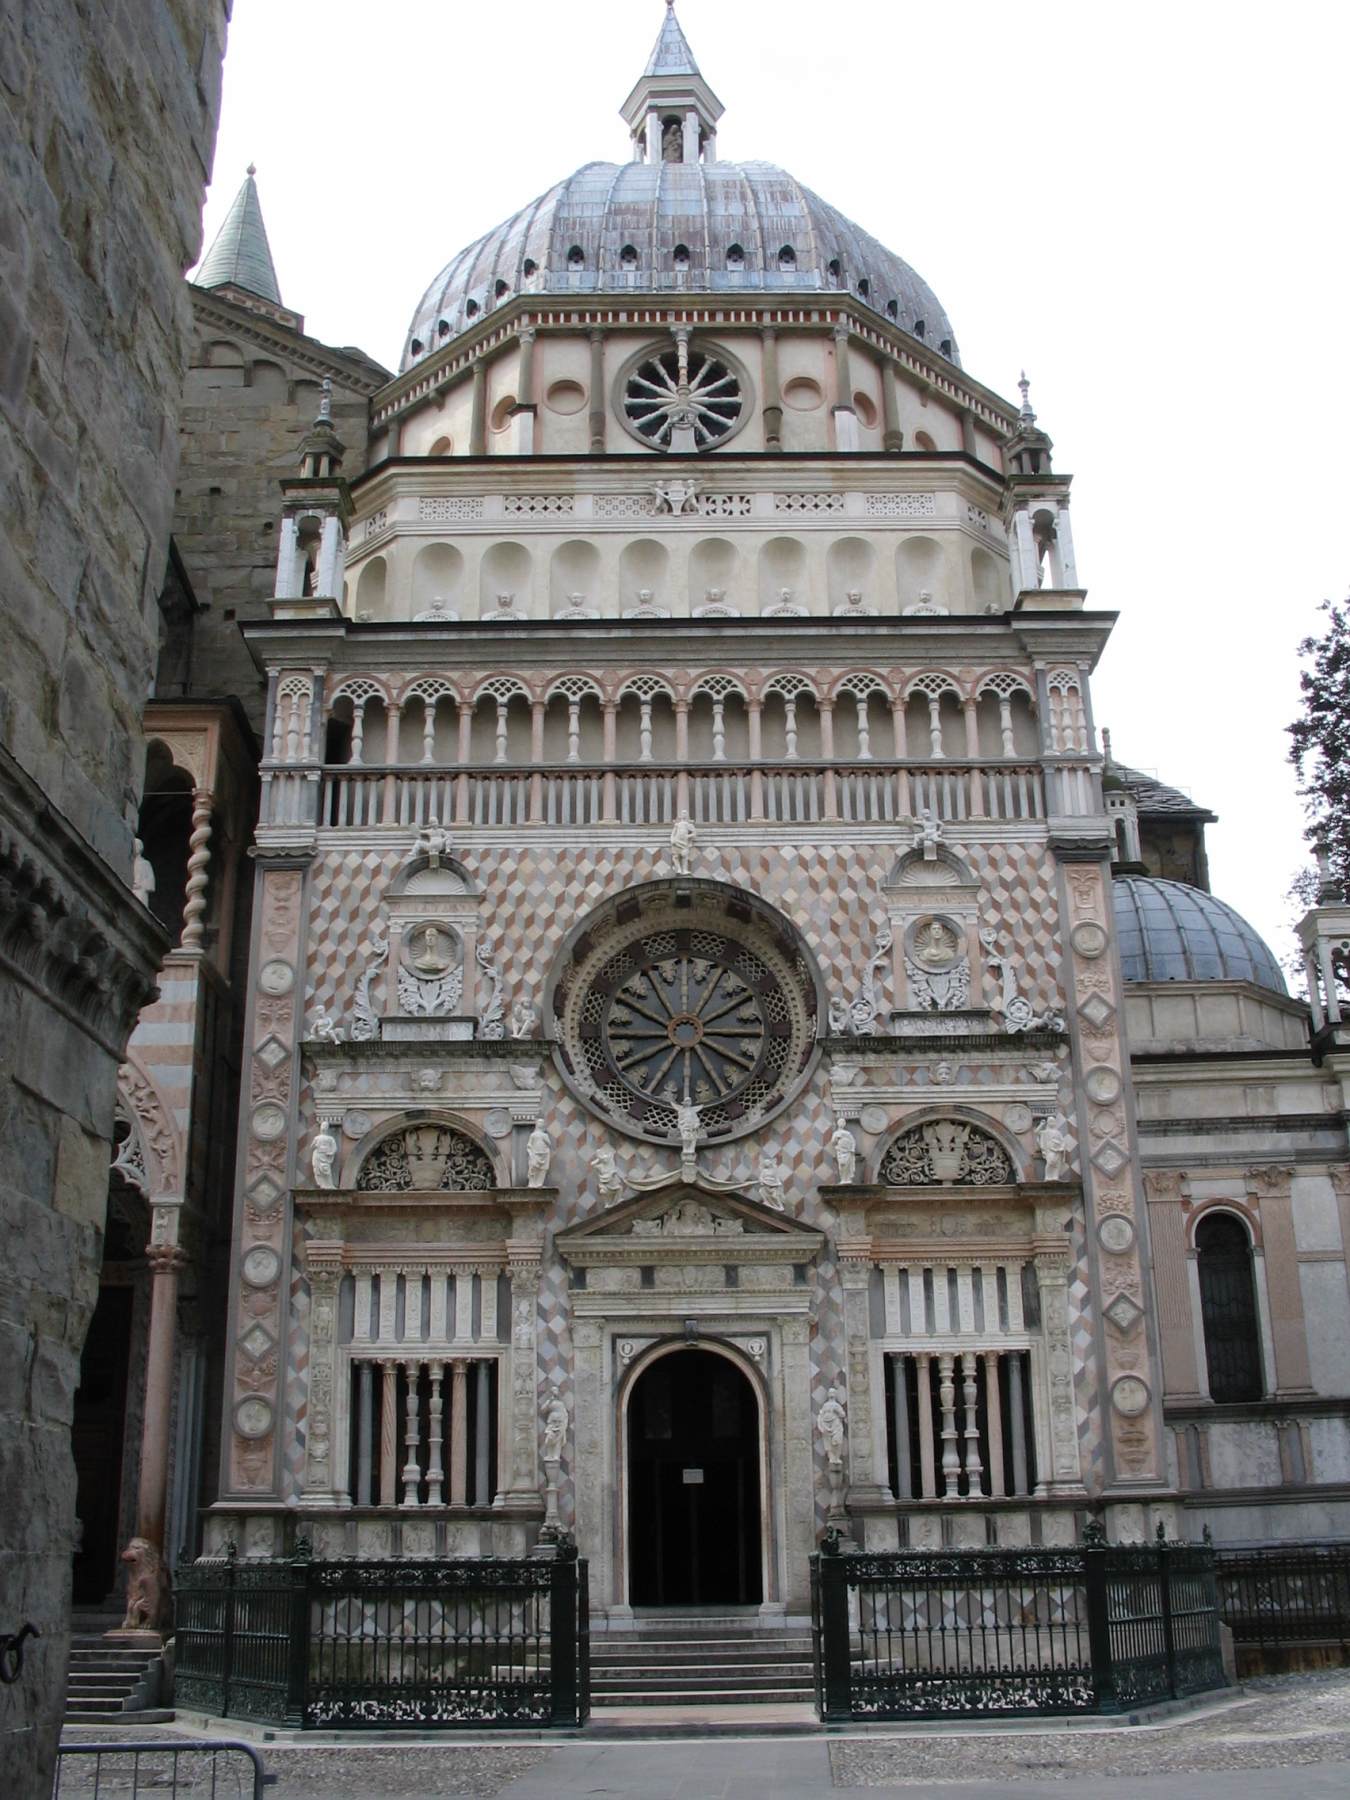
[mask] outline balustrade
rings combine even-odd
[[[889,1475],[897,1501],[1029,1496],[1035,1484],[1035,1445],[1030,1406],[1029,1353],[1025,1350],[977,1347],[889,1353],[886,1358]]]
[[[354,1355],[351,1370],[351,1494],[356,1505],[406,1508],[491,1505],[496,1494],[498,1359],[456,1354],[452,1350],[434,1355]]]

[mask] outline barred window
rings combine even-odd
[[[1218,1403],[1240,1403],[1260,1399],[1264,1391],[1259,1327],[1250,1236],[1241,1222],[1231,1214],[1219,1212],[1202,1219],[1196,1230],[1201,1311],[1211,1399]]]
[[[896,1500],[1025,1495],[1035,1490],[1036,1474],[1029,1352],[1022,1350],[973,1350],[935,1353],[887,1354],[885,1368],[889,1474]]]

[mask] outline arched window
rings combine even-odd
[[[1231,1214],[1216,1212],[1201,1221],[1196,1230],[1201,1311],[1211,1398],[1217,1403],[1238,1403],[1261,1399],[1263,1391],[1260,1339],[1250,1238],[1243,1224]]]

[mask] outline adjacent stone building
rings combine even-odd
[[[0,676],[0,1098],[4,1168],[0,1189],[0,1493],[0,1635],[31,1626],[19,1679],[0,1688],[0,1790],[18,1796],[48,1794],[64,1674],[76,1500],[70,1433],[80,1354],[94,1301],[105,1226],[116,1077],[130,1027],[149,994],[168,938],[132,894],[133,834],[141,780],[141,716],[154,674],[159,595],[168,543],[191,315],[182,277],[199,252],[201,198],[210,163],[228,7],[223,0],[156,0],[134,12],[91,4],[8,8],[0,22],[0,488],[6,496],[0,546],[5,656]]]

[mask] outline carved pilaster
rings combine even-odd
[[[519,1263],[511,1268],[510,1431],[511,1449],[509,1487],[505,1497],[507,1504],[525,1502],[535,1507],[541,1494],[537,1425],[539,1410],[537,1353],[537,1326],[540,1269],[538,1263]]]
[[[333,1460],[337,1318],[337,1293],[341,1269],[326,1263],[316,1265],[311,1261],[310,1353],[304,1503],[313,1503],[340,1499],[334,1479]]]

